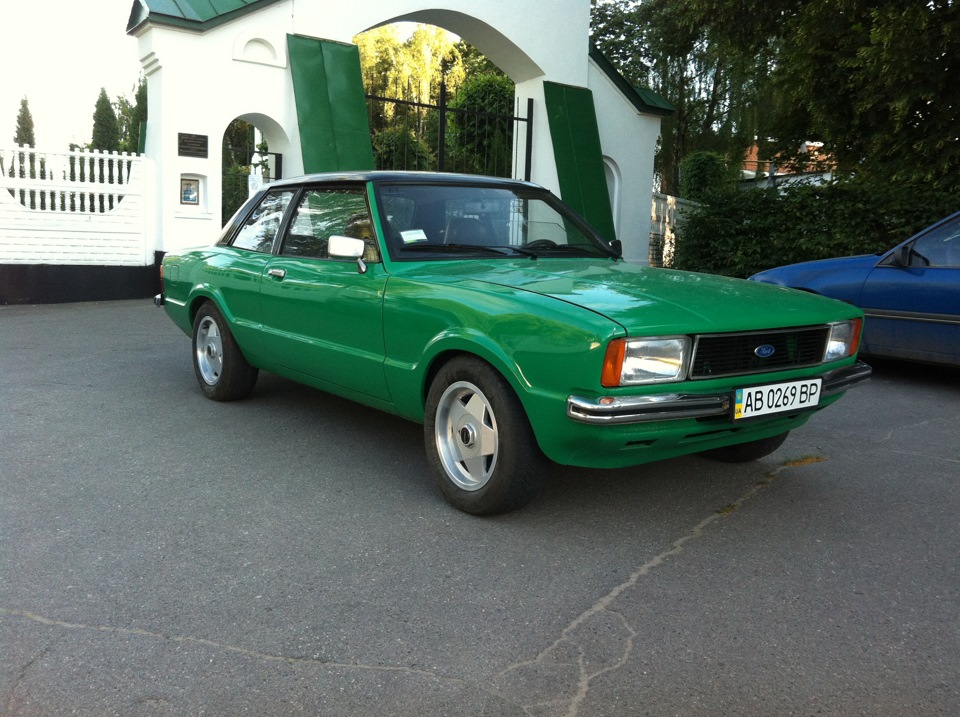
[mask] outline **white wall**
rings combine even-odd
[[[589,61],[589,88],[593,91],[602,148],[608,168],[620,181],[618,189],[619,199],[612,195],[615,229],[624,249],[624,258],[631,262],[648,264],[651,217],[650,205],[653,189],[654,155],[660,131],[660,117],[641,113],[622,94],[608,77],[593,61]]]
[[[113,153],[48,152],[26,148],[0,149],[5,173],[0,173],[0,264],[119,266],[147,266],[153,264],[156,240],[153,232],[152,209],[154,166],[147,158]],[[25,157],[28,166],[45,169],[22,178],[11,170],[10,162],[13,157]],[[74,175],[79,175],[79,163],[84,163],[83,179],[70,180],[72,166]],[[99,167],[113,163],[106,177],[99,175]],[[119,166],[123,175],[121,182],[113,181]]]

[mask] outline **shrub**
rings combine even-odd
[[[680,190],[682,198],[700,201],[713,192],[734,189],[734,178],[729,165],[725,157],[719,153],[707,151],[698,151],[690,154],[682,161],[680,169]]]
[[[398,127],[385,129],[375,134],[372,139],[372,144],[375,157],[375,163],[378,169],[403,170],[432,170],[436,168],[436,160],[426,143],[411,131]]]

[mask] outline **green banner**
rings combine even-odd
[[[562,199],[591,223],[607,241],[615,240],[616,234],[606,176],[593,96],[589,89],[544,81],[545,100]]]
[[[366,103],[358,48],[354,45],[289,34],[287,40],[297,113],[304,169],[305,173],[372,170],[374,165]]]

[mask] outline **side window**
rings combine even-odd
[[[947,267],[960,267],[960,217],[918,238],[911,247],[911,265],[920,266]]]
[[[330,235],[341,235],[364,240],[365,248],[363,259],[367,262],[380,262],[379,253],[364,192],[359,189],[310,189],[305,192],[297,208],[281,249],[281,255],[324,259],[329,258],[328,243]]]
[[[271,252],[286,209],[294,194],[292,191],[269,192],[246,221],[232,242],[232,247],[267,253]]]

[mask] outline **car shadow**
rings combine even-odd
[[[930,385],[937,385],[960,390],[960,367],[937,364],[930,364],[873,356],[862,356],[863,360],[867,362],[873,369],[873,379],[889,380]]]

